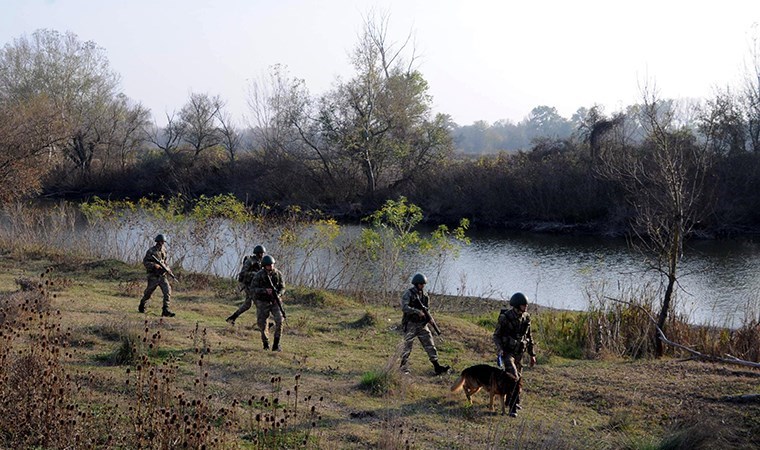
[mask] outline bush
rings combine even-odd
[[[382,397],[391,394],[395,388],[399,386],[400,382],[398,372],[393,370],[382,370],[380,371],[372,371],[368,372],[363,375],[359,384],[360,389],[367,391],[371,396]]]

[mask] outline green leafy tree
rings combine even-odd
[[[414,55],[407,61],[402,57],[409,44],[409,38],[402,45],[395,45],[388,40],[388,18],[369,17],[365,22],[365,27],[351,58],[355,71],[353,78],[344,82],[339,81],[334,89],[322,97],[319,108],[318,123],[321,138],[339,157],[330,164],[347,164],[356,168],[363,174],[365,196],[371,200],[378,189],[395,187],[413,180],[422,170],[443,158],[452,148],[447,119],[444,115],[433,115],[431,111],[432,100],[427,82],[418,70],[413,69]]]
[[[452,230],[441,224],[429,237],[422,236],[415,228],[423,219],[423,210],[402,196],[397,200],[387,200],[383,206],[365,219],[370,224],[370,228],[363,228],[360,239],[361,245],[370,268],[369,272],[377,275],[377,281],[382,288],[382,292],[401,286],[412,270],[413,265],[422,262],[422,257],[435,256],[441,258],[457,251],[457,243],[462,244],[470,243],[465,234],[470,222],[463,218],[458,227]]]

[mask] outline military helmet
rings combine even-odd
[[[266,253],[266,249],[261,245],[256,245],[253,250],[253,253],[256,254],[262,254]]]
[[[264,266],[271,265],[275,263],[275,259],[270,255],[265,255],[262,259],[261,261],[261,265]]]
[[[517,292],[510,297],[509,304],[514,307],[522,305],[527,305],[528,303],[528,298],[523,293]]]
[[[157,242],[166,242],[166,239],[164,235],[163,234],[159,234],[155,237],[154,241]]]
[[[412,284],[414,285],[421,284],[427,284],[427,280],[425,276],[425,275],[418,273],[413,276],[412,280]]]

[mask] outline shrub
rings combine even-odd
[[[371,371],[363,374],[359,385],[360,389],[367,391],[371,396],[382,397],[390,394],[393,390],[399,386],[400,382],[398,372],[393,370],[381,370],[379,371]]]

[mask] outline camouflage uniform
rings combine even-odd
[[[402,371],[409,372],[408,361],[413,345],[414,339],[418,338],[430,360],[436,368],[440,367],[438,361],[438,353],[432,338],[432,334],[427,325],[427,322],[423,315],[421,305],[428,309],[429,305],[429,297],[427,293],[419,290],[415,285],[403,293],[401,302],[401,306],[403,313],[402,323],[404,334],[400,366]]]
[[[226,320],[234,325],[236,319],[244,312],[251,308],[253,299],[253,294],[250,288],[251,283],[256,273],[261,270],[261,257],[255,254],[250,256],[246,256],[243,261],[243,266],[238,276],[238,280],[245,291],[245,302],[230,316]]]
[[[143,313],[147,302],[156,288],[160,287],[163,295],[163,300],[162,315],[169,316],[174,315],[169,311],[169,307],[171,300],[171,287],[168,281],[166,272],[162,269],[156,268],[157,262],[152,258],[155,257],[166,266],[167,253],[164,246],[157,244],[150,248],[143,259],[143,264],[147,272],[147,278],[148,284],[140,303],[138,310]]]
[[[257,312],[257,323],[261,333],[262,342],[265,349],[269,349],[268,330],[267,322],[270,314],[275,322],[274,338],[272,350],[278,352],[283,320],[283,317],[274,295],[267,294],[267,289],[274,289],[281,297],[285,290],[281,272],[273,267],[271,273],[264,269],[259,270],[253,277],[248,290],[250,290],[253,296]]]
[[[513,308],[501,310],[496,328],[493,335],[493,340],[496,345],[498,350],[502,352],[502,357],[505,370],[520,378],[522,371],[522,359],[526,350],[529,355],[533,357],[536,355],[530,327],[530,316],[527,312],[520,314]]]

